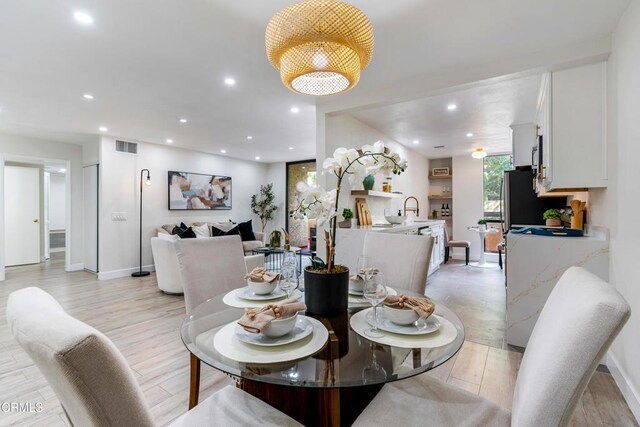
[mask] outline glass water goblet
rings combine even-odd
[[[369,256],[365,255],[360,255],[358,259],[357,271],[356,273],[362,280],[366,280],[366,274],[364,273],[368,272],[371,267],[370,263],[370,259]]]
[[[370,364],[365,367],[362,371],[362,375],[363,383],[366,384],[379,383],[384,381],[387,377],[387,372],[383,367],[378,364],[374,344],[369,344],[372,352],[372,360]]]
[[[363,292],[363,297],[372,304],[374,313],[373,320],[373,326],[365,331],[365,335],[374,338],[379,338],[385,336],[377,327],[378,323],[377,314],[377,307],[386,297],[388,293],[385,282],[384,274],[380,272],[372,272],[366,276]]]

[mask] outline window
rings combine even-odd
[[[311,186],[315,186],[317,183],[317,175],[315,170],[313,171],[307,171],[307,176],[306,180],[308,185]]]
[[[513,170],[512,159],[511,155],[497,155],[493,156],[488,156],[484,158],[483,165],[484,170],[483,175],[483,192],[484,218],[489,219],[500,219],[501,204],[501,184],[504,171]]]

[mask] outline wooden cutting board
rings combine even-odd
[[[359,225],[372,225],[372,219],[371,215],[366,199],[362,198],[356,198],[356,210],[358,215],[358,219]]]

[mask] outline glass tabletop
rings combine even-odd
[[[439,366],[458,352],[464,342],[464,327],[455,313],[437,301],[435,313],[450,321],[458,333],[452,343],[436,348],[415,348],[411,349],[379,344],[359,335],[351,329],[349,322],[352,315],[371,306],[364,305],[350,306],[347,312],[337,316],[323,317],[307,314],[321,321],[330,332],[328,340],[323,349],[314,354],[294,361],[265,364],[242,363],[226,358],[214,348],[212,339],[196,339],[204,333],[209,338],[217,333],[226,325],[239,319],[243,314],[243,309],[227,306],[223,301],[224,295],[220,295],[201,304],[188,314],[182,325],[181,332],[182,339],[187,349],[203,362],[234,377],[272,384],[318,388],[341,388],[386,383],[414,376]],[[409,291],[397,289],[398,293],[409,295],[418,295]]]

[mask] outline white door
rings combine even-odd
[[[40,263],[40,172],[38,168],[10,166],[5,166],[5,266]]]

